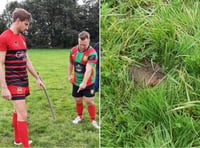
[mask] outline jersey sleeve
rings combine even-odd
[[[88,62],[87,63],[93,66],[95,66],[95,64],[96,64],[98,59],[97,54],[96,52],[93,52],[89,54],[88,58]]]
[[[7,47],[6,40],[3,36],[0,36],[0,51],[7,51]]]
[[[73,63],[73,59],[72,54],[72,50],[71,48],[70,53],[69,60],[72,65]]]

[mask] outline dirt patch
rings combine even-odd
[[[131,80],[134,80],[136,86],[138,86],[138,85],[143,87],[147,86],[151,86],[152,87],[159,83],[164,77],[165,75],[166,74],[160,71],[161,68],[159,64],[156,64],[144,63],[144,66],[139,67],[137,66],[133,66],[129,67],[129,76]]]

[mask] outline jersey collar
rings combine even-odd
[[[90,44],[87,49],[83,51],[80,50],[79,46],[77,46],[79,51],[80,52],[84,52],[91,48]]]

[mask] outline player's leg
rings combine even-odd
[[[99,127],[96,121],[96,107],[94,101],[94,96],[95,94],[94,89],[94,85],[92,85],[85,88],[87,89],[84,89],[83,94],[85,97],[85,101],[87,105],[88,112],[90,116],[91,120],[91,122],[95,128],[99,128]]]
[[[92,125],[96,128],[99,129],[99,126],[96,121],[96,107],[94,101],[94,97],[86,97],[85,100],[88,107],[88,112],[90,116]]]
[[[27,120],[27,115],[26,104],[25,99],[23,100],[13,100],[13,104],[16,112],[17,114],[17,131],[19,135],[19,137],[24,147],[30,147],[28,139],[28,135]]]
[[[22,144],[20,136],[17,125],[17,114],[15,110],[13,113],[12,120],[12,122],[14,134],[14,144],[17,145],[22,145]],[[33,143],[31,142],[33,141],[29,140],[29,144]]]
[[[72,121],[74,124],[78,124],[83,118],[83,111],[84,107],[83,102],[82,91],[78,92],[77,92],[79,87],[75,85],[73,85],[73,89],[72,94],[75,100],[76,107],[77,117]]]
[[[85,97],[85,101],[87,105],[89,116],[90,114],[91,121],[94,120],[95,120],[96,112],[96,107],[94,103],[94,97]]]
[[[20,139],[18,130],[17,125],[17,115],[16,110],[14,113],[13,111],[12,119],[12,123],[14,134],[14,142],[16,143],[20,143],[21,141],[21,139]]]
[[[32,141],[28,141],[28,137],[27,120],[27,115],[26,104],[25,97],[29,94],[28,87],[21,87],[9,85],[8,87],[10,91],[12,96],[12,100],[15,112],[13,114],[13,118],[14,132],[15,138],[14,144],[19,145],[23,144],[25,148],[26,147],[30,147],[28,143]]]
[[[99,90],[99,68],[96,68],[96,72],[95,83],[95,92],[98,92]]]
[[[83,108],[84,110],[83,102],[83,98],[82,97],[78,98],[77,97],[75,98],[76,104],[76,108],[77,116],[72,122],[75,124],[77,124],[82,121],[83,117]]]

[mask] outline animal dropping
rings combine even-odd
[[[154,86],[160,82],[164,77],[165,75],[164,73],[160,71],[161,68],[159,64],[153,64],[153,65],[149,63],[143,66],[139,67],[137,66],[133,66],[129,67],[129,77],[132,81],[133,79],[136,86],[138,86],[138,85],[142,87],[149,86],[153,87]]]

